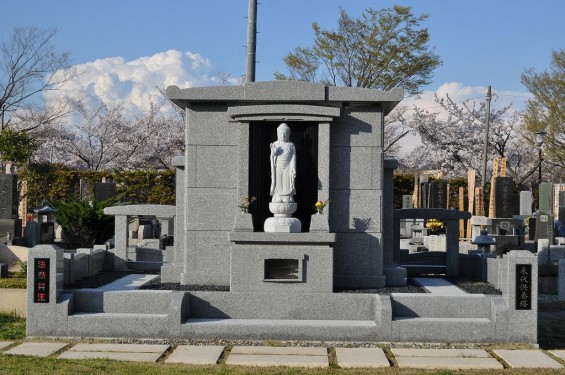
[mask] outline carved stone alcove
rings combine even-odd
[[[253,225],[255,232],[263,231],[263,223],[267,217],[272,216],[268,211],[270,175],[268,168],[269,143],[276,141],[276,128],[284,121],[291,129],[291,140],[297,148],[297,194],[295,198],[298,204],[298,211],[294,216],[301,220],[303,233],[309,231],[313,205],[318,200],[327,200],[329,196],[329,158],[330,124],[340,117],[340,108],[306,105],[281,105],[272,104],[259,106],[236,106],[228,108],[228,114],[239,126],[238,192],[240,196],[248,194],[257,198],[253,212]]]

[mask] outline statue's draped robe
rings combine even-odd
[[[279,196],[292,196],[296,194],[295,189],[294,178],[296,171],[296,152],[294,144],[291,142],[280,142],[278,141],[273,143],[276,147],[276,155],[271,155],[270,159],[271,165],[271,183],[270,194],[275,199]]]

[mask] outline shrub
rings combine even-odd
[[[62,228],[69,247],[74,249],[77,248],[90,248],[97,243],[103,243],[113,235],[114,231],[114,217],[104,214],[103,210],[114,203],[114,200],[98,201],[94,200],[90,202],[86,201],[81,201],[74,198],[66,201],[57,201],[52,205],[59,211],[54,214],[55,218]]]

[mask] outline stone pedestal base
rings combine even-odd
[[[278,217],[272,217],[267,219],[264,224],[264,231],[267,232],[295,233],[301,233],[301,223],[299,219],[291,217]]]

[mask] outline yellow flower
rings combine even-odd
[[[321,201],[317,201],[315,204],[315,207],[318,208],[323,208],[324,205],[323,204]]]

